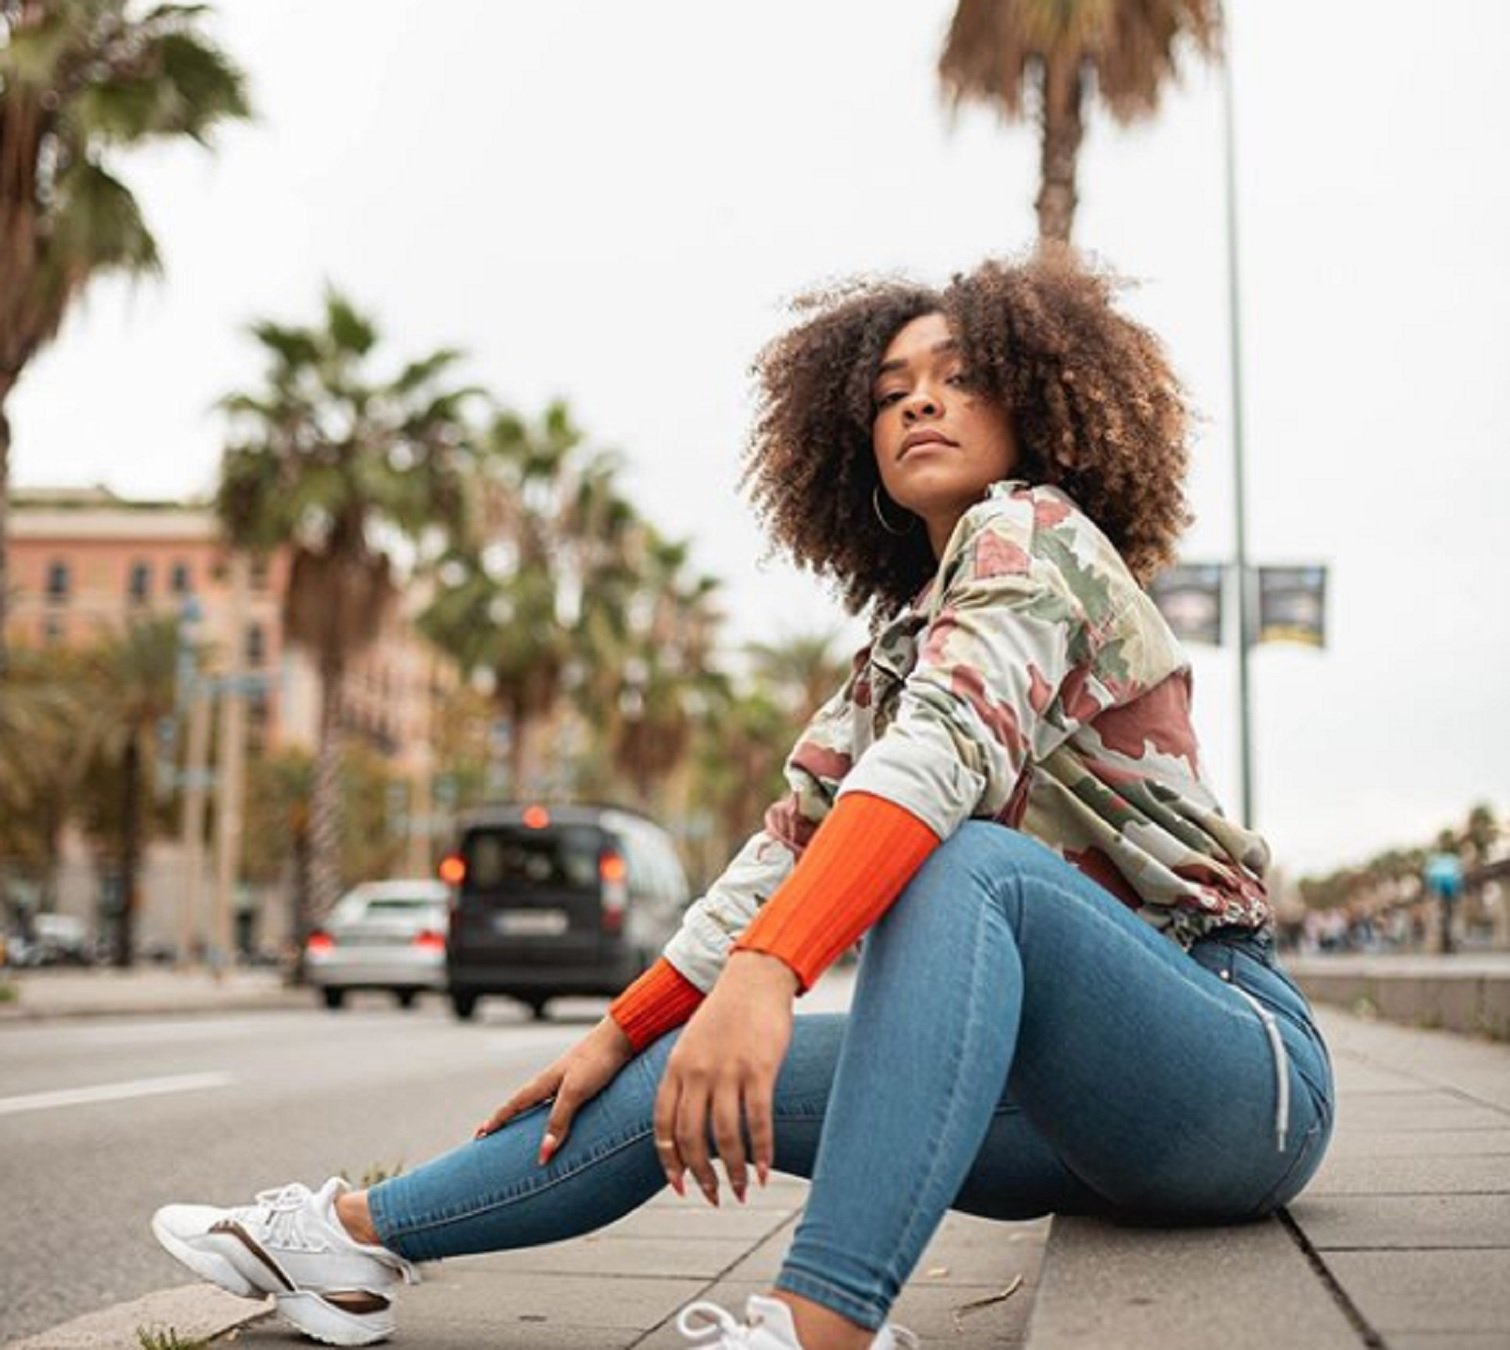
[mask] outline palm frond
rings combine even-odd
[[[367,355],[378,342],[378,333],[374,324],[365,316],[339,291],[332,288],[327,291],[325,302],[327,333],[337,352],[361,357]]]
[[[992,106],[1008,118],[1017,119],[1036,109],[1043,69],[1054,60],[1093,67],[1099,91],[1113,117],[1125,123],[1155,111],[1160,90],[1177,77],[1179,60],[1187,45],[1210,59],[1219,56],[1220,0],[959,0],[942,51],[938,68],[944,97],[955,106],[974,101]]]
[[[161,263],[156,244],[129,189],[99,165],[86,160],[73,162],[58,176],[50,244],[46,252],[46,270],[58,276],[82,280],[99,271],[118,270],[140,275],[161,272]]]
[[[402,397],[421,389],[464,357],[459,349],[442,348],[421,359],[408,363],[390,386],[390,390],[394,395]]]
[[[256,321],[250,327],[251,333],[274,357],[281,366],[291,371],[304,367],[317,365],[321,355],[319,341],[310,329],[285,326],[269,321]]]

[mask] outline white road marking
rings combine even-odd
[[[70,1089],[28,1094],[0,1099],[0,1115],[4,1115],[121,1100],[140,1097],[230,1086],[235,1080],[231,1074],[222,1072],[207,1072],[135,1080]]]

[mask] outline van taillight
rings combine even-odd
[[[333,938],[327,933],[317,929],[308,936],[306,943],[306,953],[310,955],[323,955],[332,950],[335,944]]]
[[[622,856],[612,852],[604,852],[600,857],[599,869],[602,891],[601,928],[604,933],[616,934],[622,931],[627,898],[627,866]]]
[[[432,930],[428,930],[417,934],[413,940],[413,945],[421,950],[432,951],[444,951],[446,944],[446,937],[444,933]]]

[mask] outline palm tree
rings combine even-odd
[[[6,681],[0,683],[0,916],[15,903],[7,888],[16,875],[34,882],[42,909],[50,908],[63,828],[88,761],[87,748],[80,745],[78,729],[89,703],[81,653],[64,648],[40,650],[23,647],[16,649]]]
[[[601,724],[607,727],[614,767],[629,780],[642,804],[651,807],[657,787],[687,763],[697,717],[722,690],[721,677],[711,669],[712,646],[722,617],[715,602],[720,583],[710,576],[689,577],[684,573],[691,552],[688,543],[665,540],[646,524],[643,568],[637,601],[630,601],[624,658],[612,664],[611,694]]]
[[[394,379],[378,380],[367,370],[380,338],[376,326],[335,290],[326,295],[322,326],[306,328],[259,321],[252,330],[269,362],[263,387],[223,399],[232,427],[215,506],[230,546],[260,553],[287,547],[293,559],[281,609],[288,640],[311,653],[321,679],[321,713],[310,821],[311,918],[323,918],[341,891],[339,779],[343,681],[350,663],[374,641],[397,593],[394,545],[407,538],[422,564],[438,555],[463,528],[465,466],[471,451],[465,405],[480,391],[446,382],[459,353],[444,349],[406,365]]]
[[[1492,849],[1500,834],[1499,823],[1489,803],[1478,803],[1471,808],[1464,827],[1462,838],[1470,865],[1481,866],[1488,861]]]
[[[752,642],[747,646],[756,679],[773,688],[777,696],[789,709],[798,725],[805,724],[819,706],[838,690],[848,670],[848,662],[831,654],[835,636],[832,632],[788,636],[775,643]]]
[[[79,739],[90,748],[97,771],[95,781],[108,795],[107,801],[93,800],[96,832],[113,834],[120,889],[118,921],[114,930],[113,963],[122,969],[133,964],[135,919],[138,908],[138,883],[146,823],[144,819],[145,788],[153,756],[153,738],[158,722],[174,714],[179,635],[177,619],[170,616],[145,620],[103,637],[85,656],[91,673],[89,705]]]
[[[205,6],[164,4],[143,13],[127,0],[0,0],[0,678],[6,669],[6,517],[10,440],[5,404],[27,363],[57,332],[69,307],[94,277],[114,270],[135,276],[156,272],[160,265],[157,248],[130,190],[107,168],[111,150],[161,140],[191,139],[203,145],[218,122],[250,115],[242,75],[198,30]]]
[[[1041,142],[1040,190],[1036,202],[1040,238],[1069,242],[1077,200],[1076,173],[1087,99],[1093,87],[1117,122],[1124,125],[1155,113],[1162,88],[1178,74],[1178,48],[1188,40],[1208,59],[1219,55],[1220,0],[959,0],[938,66],[945,95],[956,107],[971,100],[994,106],[1007,119],[1018,120],[1033,112],[1039,122]]]
[[[475,535],[458,543],[434,570],[435,596],[420,620],[421,630],[453,657],[466,677],[482,674],[490,681],[495,705],[510,729],[510,788],[518,796],[542,788],[541,731],[557,710],[566,687],[594,681],[623,634],[625,595],[634,575],[628,556],[636,514],[616,488],[616,462],[610,454],[583,450],[584,439],[564,404],[557,402],[534,424],[509,411],[498,412],[481,439],[477,474],[473,482]]]
[[[700,725],[695,751],[698,792],[712,812],[714,829],[699,859],[700,870],[707,874],[723,864],[761,824],[763,812],[787,790],[781,771],[793,732],[791,713],[764,688],[757,687],[730,694],[711,705]]]

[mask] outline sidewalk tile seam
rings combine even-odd
[[[765,1245],[784,1228],[795,1223],[801,1216],[801,1209],[787,1216],[768,1233],[715,1276],[707,1280],[689,1303],[703,1298],[721,1282],[730,1281],[731,1275],[757,1248]],[[634,1350],[663,1329],[671,1325],[676,1314],[672,1313],[654,1324],[628,1344],[625,1350]],[[763,1286],[769,1282],[756,1281]]]
[[[1494,1102],[1475,1095],[1454,1083],[1434,1077],[1414,1067],[1405,1068],[1387,1065],[1365,1053],[1343,1050],[1335,1053],[1336,1059],[1396,1075],[1422,1085],[1420,1089],[1384,1090],[1360,1095],[1376,1098],[1389,1095],[1418,1096],[1424,1091],[1443,1093],[1474,1105],[1485,1107],[1499,1114],[1510,1117],[1510,1111]]]
[[[1346,1320],[1370,1350],[1383,1350],[1386,1342],[1327,1263],[1322,1254],[1311,1242],[1301,1226],[1286,1207],[1276,1211],[1276,1218]]]
[[[1313,1249],[1330,1253],[1416,1252],[1428,1253],[1435,1252],[1510,1252],[1510,1244],[1463,1242],[1456,1242],[1451,1244],[1385,1244],[1365,1246],[1349,1245],[1318,1245]]]

